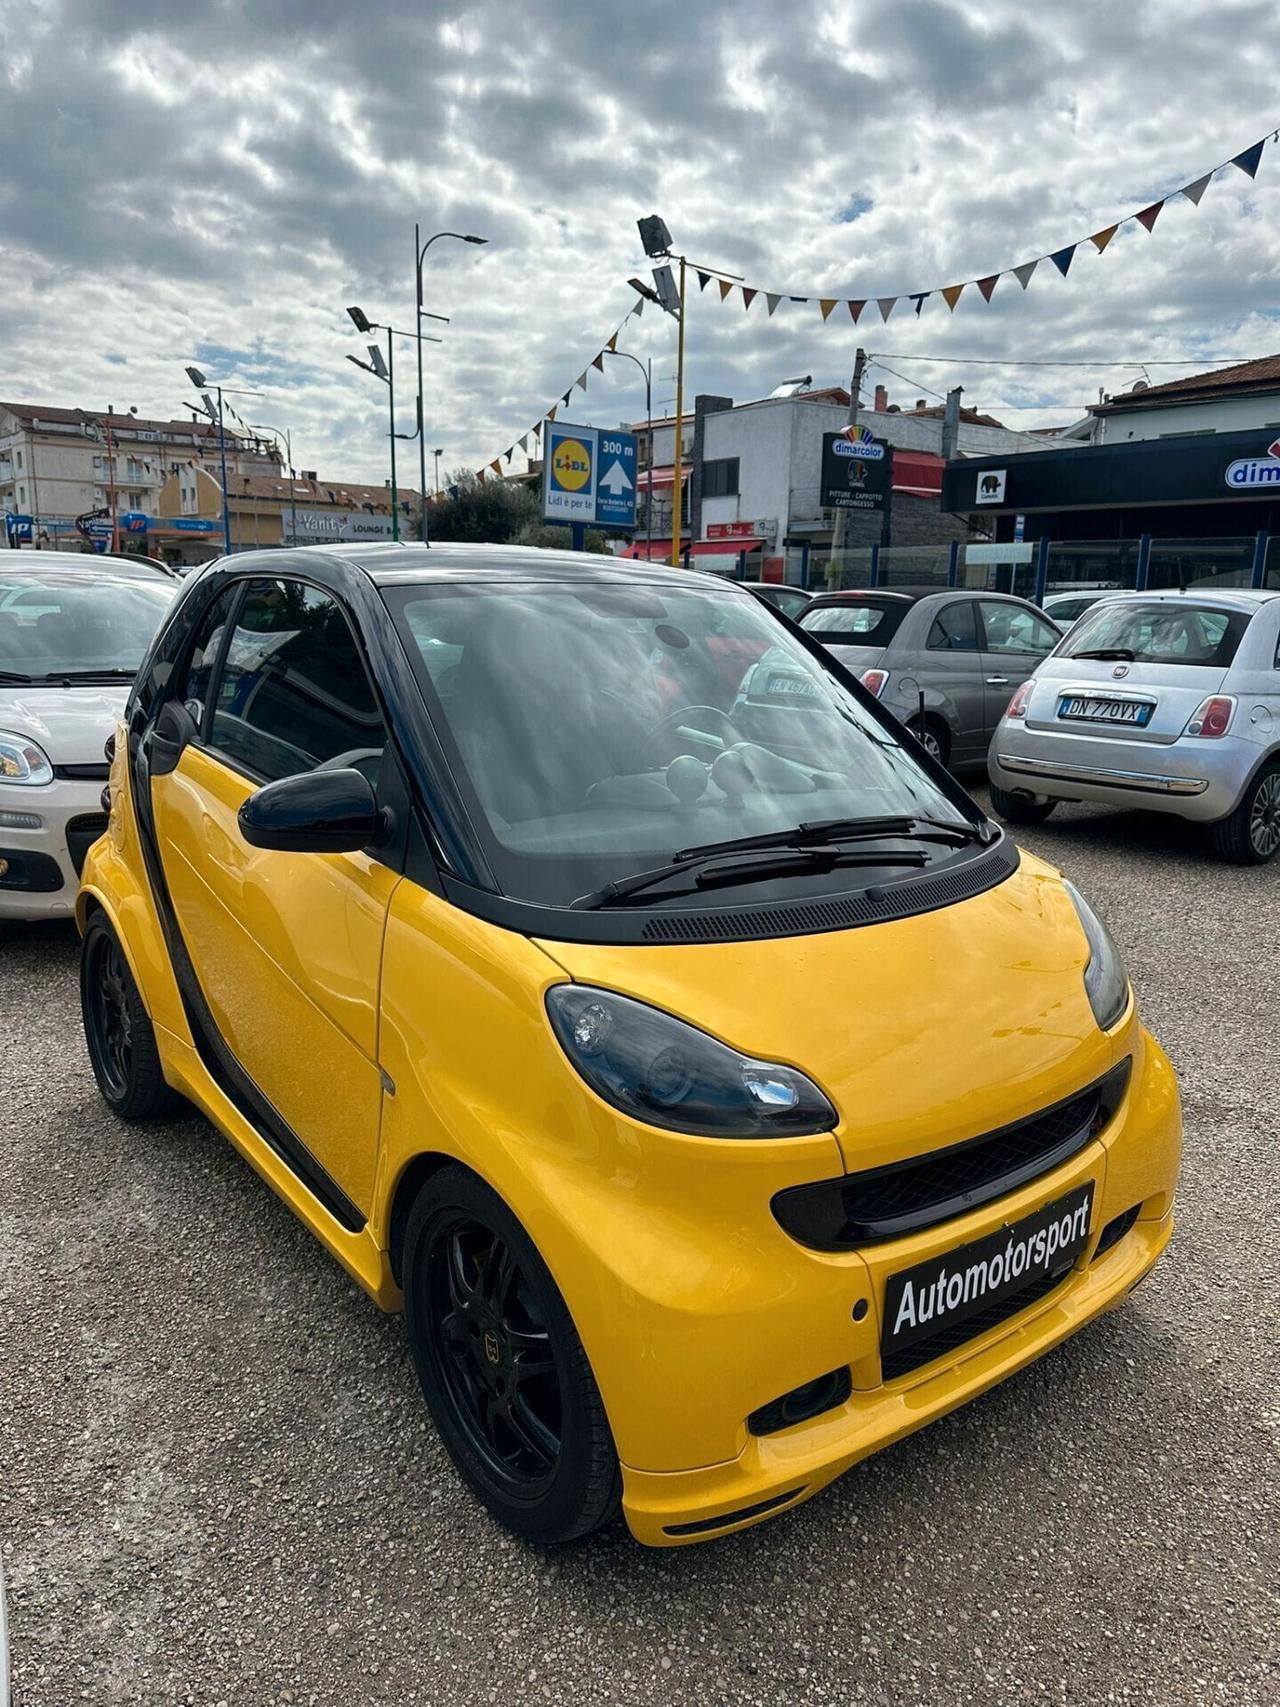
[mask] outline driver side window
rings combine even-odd
[[[271,580],[251,583],[227,647],[213,698],[210,744],[235,762],[269,781],[322,768],[358,768],[375,787],[386,731],[354,635],[339,605],[328,593],[296,580]]]

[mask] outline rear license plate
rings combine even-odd
[[[1154,703],[1122,699],[1110,699],[1063,695],[1059,701],[1058,715],[1060,719],[1116,723],[1144,727],[1149,721],[1154,709]]]
[[[888,1278],[880,1349],[884,1358],[924,1339],[949,1330],[1057,1274],[1065,1274],[1088,1241],[1094,1186],[1092,1181],[1000,1231]]]

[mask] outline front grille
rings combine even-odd
[[[1132,1061],[1127,1057],[1106,1076],[1067,1099],[1008,1126],[948,1148],[836,1180],[783,1190],[773,1200],[774,1215],[787,1232],[813,1249],[839,1250],[893,1239],[961,1215],[1047,1173],[1084,1148],[1114,1116],[1127,1086]]]
[[[811,1419],[847,1401],[852,1390],[850,1369],[843,1366],[821,1377],[807,1382],[752,1412],[747,1420],[748,1431],[755,1436],[766,1436]]]
[[[1002,1323],[1044,1298],[1064,1281],[1069,1274],[1068,1270],[1041,1277],[1029,1286],[978,1314],[943,1328],[925,1340],[917,1341],[882,1358],[882,1379],[886,1382],[893,1381],[945,1355]]]
[[[1125,1237],[1136,1223],[1142,1204],[1136,1204],[1106,1225],[1099,1238],[1092,1260],[1096,1260],[1117,1244]]]
[[[68,851],[77,875],[81,872],[89,847],[107,830],[109,819],[105,812],[80,814],[69,820],[66,827]]]
[[[106,781],[109,775],[109,764],[103,760],[98,762],[71,764],[58,764],[53,767],[55,779],[62,780]]]

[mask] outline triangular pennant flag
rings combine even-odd
[[[1136,214],[1136,219],[1151,233],[1159,213],[1164,204],[1162,200]]]
[[[575,382],[575,385],[585,391],[587,388],[587,370],[583,370]]]
[[[557,411],[557,406],[551,406],[547,412],[547,417],[548,421],[554,423]]]
[[[722,301],[726,299],[733,287],[729,281],[721,279],[717,281],[719,287],[720,297]]]
[[[748,311],[759,290],[754,288],[743,286],[742,292],[744,307],[744,311]]]
[[[1095,246],[1099,253],[1103,252],[1119,227],[1116,223],[1090,236],[1090,240]]]
[[[528,433],[519,438],[517,442],[520,449],[523,454],[527,454],[528,442]]]
[[[1231,163],[1246,173],[1251,179],[1255,178],[1261,158],[1265,141],[1265,137],[1240,154],[1232,158]]]
[[[616,332],[607,340],[606,347],[611,353],[616,351],[618,336],[618,332]]]
[[[1013,268],[1012,271],[1025,291],[1038,265],[1038,259]]]
[[[911,298],[915,305],[914,310],[916,317],[920,316],[923,305],[923,303],[932,292],[914,293]]]
[[[700,291],[705,290],[706,286],[710,281],[711,275],[705,271],[698,270],[697,275]]]
[[[965,288],[963,284],[943,288],[941,292],[950,310],[954,312],[956,304]]]
[[[781,300],[781,293],[770,293],[766,292],[767,315],[771,318]]]
[[[500,476],[502,471],[499,459],[495,458],[488,466],[493,469],[494,472]]]
[[[820,307],[823,321],[825,322],[829,317],[836,304],[837,299],[820,299]]]
[[[877,304],[882,316],[882,320],[886,323],[898,299],[896,296],[877,299]]]
[[[1193,182],[1183,187],[1180,193],[1194,204],[1198,206],[1205,190],[1213,177],[1213,172],[1209,172]]]
[[[641,317],[644,307],[644,299],[638,299],[632,312],[637,319]]]
[[[486,472],[483,468],[476,471],[476,478],[479,483],[484,483],[486,476]]]
[[[570,401],[572,390],[572,386],[563,396],[561,400],[562,406],[567,407]]]
[[[990,302],[992,294],[1000,276],[994,273],[976,281],[977,287],[982,294],[985,301]]]
[[[600,371],[604,372],[603,354],[602,350],[593,361],[591,365]]]
[[[541,422],[537,422],[531,429],[532,436],[536,439],[540,438],[542,428],[541,426]]]
[[[866,299],[850,299],[847,304],[851,318],[855,324],[858,322],[860,315],[866,304]]]
[[[1064,277],[1068,274],[1077,244],[1071,244],[1054,253],[1049,257],[1053,263]]]
[[[798,296],[792,295],[787,299],[793,302],[803,304],[808,304],[812,299],[806,296]]]

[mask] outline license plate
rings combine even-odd
[[[1090,1182],[988,1237],[954,1249],[942,1256],[891,1276],[886,1287],[881,1344],[882,1358],[964,1323],[1030,1287],[1066,1272],[1088,1241],[1094,1183]]]
[[[1058,714],[1060,719],[1106,722],[1144,727],[1150,720],[1154,707],[1153,703],[1122,699],[1109,699],[1063,695],[1060,700]]]

